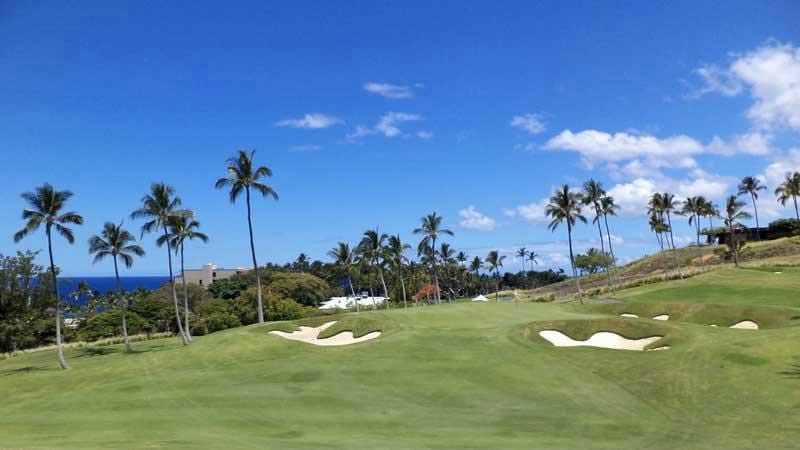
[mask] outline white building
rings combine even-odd
[[[210,285],[213,281],[230,278],[235,275],[246,273],[252,269],[246,268],[226,269],[218,267],[212,263],[208,263],[200,269],[188,269],[184,271],[185,273],[187,284],[194,284],[206,287]],[[180,275],[174,278],[177,285],[183,282],[182,278]]]
[[[388,298],[381,296],[372,297],[365,295],[353,297],[352,296],[342,297],[333,297],[321,303],[318,309],[342,309],[355,308],[355,302],[357,301],[360,307],[376,307],[385,303]]]

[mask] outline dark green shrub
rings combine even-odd
[[[77,331],[77,336],[79,340],[88,341],[94,341],[99,339],[122,335],[121,315],[119,309],[110,309],[101,313],[92,315],[82,322]],[[136,313],[131,311],[127,311],[126,316],[128,335],[141,334],[148,334],[158,331],[156,327],[140,316]]]
[[[325,299],[327,294],[330,289],[327,283],[323,280],[313,275],[305,273],[277,272],[271,274],[269,281],[267,285],[267,290],[275,293],[279,296],[284,298],[291,299],[301,304],[308,306],[318,306],[321,301]]]

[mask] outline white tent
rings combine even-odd
[[[484,302],[489,301],[488,298],[481,294],[474,298],[472,301],[482,301]]]

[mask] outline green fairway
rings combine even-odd
[[[795,269],[722,269],[686,280],[642,287],[621,293],[630,303],[619,305],[511,303],[464,303],[346,315],[325,336],[347,329],[358,335],[375,330],[384,332],[378,339],[347,347],[318,347],[269,335],[269,329],[294,330],[297,324],[279,323],[227,330],[202,337],[185,349],[177,338],[134,343],[136,354],[122,354],[120,346],[76,348],[67,352],[74,370],[60,371],[51,351],[24,354],[0,362],[0,392],[5,400],[0,418],[0,448],[74,449],[141,448],[183,449],[330,448],[709,449],[791,449],[800,441],[800,327],[799,271]],[[658,333],[672,347],[667,351],[643,352],[587,348],[556,348],[538,336],[538,330],[558,327],[582,340],[592,331],[607,330],[635,337]],[[766,329],[756,331],[713,328],[701,322],[716,314],[728,321],[740,314],[764,314]],[[626,306],[645,313],[672,308],[673,319],[665,322],[615,317]],[[312,327],[333,319],[326,317],[298,322]]]

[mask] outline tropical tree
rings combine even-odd
[[[661,214],[662,218],[666,216],[667,222],[666,221],[669,239],[669,243],[672,250],[679,276],[683,278],[680,262],[674,242],[673,228],[671,224],[671,214],[677,210],[678,202],[674,200],[674,195],[665,192],[660,194],[657,193],[653,194],[651,201],[651,207]]]
[[[523,274],[525,271],[525,263],[527,255],[528,255],[528,250],[524,247],[522,247],[517,250],[516,255],[516,256],[520,258],[522,262],[522,268]]]
[[[168,238],[176,254],[180,254],[180,265],[182,284],[184,299],[184,323],[185,333],[188,340],[192,342],[191,331],[189,325],[189,317],[190,311],[188,297],[188,289],[186,281],[184,262],[184,249],[186,240],[198,239],[205,243],[209,240],[207,235],[199,231],[200,223],[193,219],[194,215],[193,212],[187,210],[185,215],[176,216],[172,217],[169,224],[170,232]],[[163,236],[156,241],[159,246],[163,245],[163,240],[168,237]]]
[[[117,293],[117,302],[121,317],[122,329],[126,352],[132,352],[127,329],[126,312],[126,304],[119,274],[118,259],[121,259],[126,268],[132,267],[134,256],[144,256],[145,252],[139,245],[135,244],[135,238],[130,232],[123,228],[123,224],[116,225],[111,222],[106,222],[100,235],[93,235],[89,240],[89,253],[94,255],[93,264],[101,261],[110,256],[114,264]]]
[[[304,253],[300,253],[295,261],[292,265],[294,269],[300,272],[306,272],[310,269],[310,265],[308,256]]]
[[[74,236],[72,230],[66,225],[83,225],[83,218],[75,212],[62,212],[66,203],[73,195],[70,191],[57,191],[50,184],[46,183],[36,188],[33,192],[26,192],[21,195],[22,199],[28,204],[28,208],[23,210],[22,217],[26,222],[25,226],[14,234],[13,239],[18,242],[28,235],[37,230],[43,225],[47,240],[53,291],[55,298],[56,341],[57,356],[61,369],[70,369],[63,354],[61,328],[61,303],[52,246],[52,233],[53,229],[70,243],[74,243]]]
[[[459,265],[463,268],[464,268],[464,264],[468,259],[468,258],[465,252],[461,251],[459,251],[456,255],[455,259],[459,262]]]
[[[712,233],[714,232],[713,222],[713,218],[721,216],[717,207],[714,203],[710,201],[706,201],[703,207],[703,215],[708,218],[709,224],[709,232]]]
[[[757,240],[760,240],[760,235],[758,213],[756,201],[758,198],[758,191],[767,190],[766,186],[762,185],[760,181],[755,177],[751,176],[747,176],[742,179],[738,186],[738,195],[742,195],[749,194],[753,205],[756,224],[756,236]]]
[[[476,281],[476,285],[480,278],[479,272],[482,267],[483,269],[483,262],[480,257],[476,256],[470,262],[469,269],[474,275]],[[480,289],[476,289],[480,294]]]
[[[797,197],[800,196],[800,172],[794,172],[785,174],[785,180],[775,189],[774,193],[777,197],[777,199],[784,207],[789,199],[790,197],[793,201],[797,220],[800,221],[800,211],[798,208]]]
[[[534,264],[538,265],[538,260],[536,259],[540,256],[534,251],[532,250],[528,252],[527,260],[531,263],[531,268]]]
[[[382,285],[387,309],[389,308],[388,292],[383,273],[383,267],[386,257],[386,252],[385,243],[388,238],[387,234],[381,233],[377,229],[364,232],[363,237],[357,248],[357,252],[363,256],[366,263],[375,268],[379,276]]]
[[[583,193],[580,201],[585,205],[589,206],[594,210],[595,216],[592,222],[597,225],[601,247],[601,253],[606,254],[603,232],[600,221],[603,214],[602,209],[602,199],[606,196],[606,192],[601,183],[593,179],[589,179],[583,186]],[[607,275],[609,289],[614,290],[610,269],[610,267],[603,267]]]
[[[606,237],[608,242],[608,246],[611,258],[611,263],[614,270],[614,277],[617,278],[617,284],[619,281],[616,271],[616,260],[613,248],[612,243],[608,220],[608,216],[617,216],[617,211],[618,209],[613,198],[606,194],[601,199],[601,211],[603,218],[606,231]]]
[[[485,259],[488,267],[489,271],[494,273],[495,282],[496,286],[496,302],[499,302],[499,270],[503,265],[503,260],[507,257],[504,255],[500,256],[498,250],[491,250]]]
[[[132,219],[143,219],[148,220],[141,226],[141,235],[153,232],[162,232],[161,237],[156,241],[159,246],[167,243],[167,249],[169,273],[169,282],[172,294],[178,330],[185,346],[190,342],[182,325],[173,271],[172,256],[172,247],[169,237],[168,226],[176,216],[186,215],[186,211],[180,208],[182,203],[180,197],[176,196],[174,188],[163,183],[152,183],[150,193],[143,196],[141,200],[142,206],[131,214]]]
[[[733,251],[735,264],[737,268],[739,264],[739,243],[735,233],[735,229],[742,226],[739,221],[751,218],[750,214],[742,210],[744,203],[738,200],[736,196],[731,195],[727,200],[725,210],[726,214],[725,221],[725,225],[729,228],[731,247]]]
[[[405,243],[403,243],[399,235],[394,235],[390,237],[389,235],[386,255],[390,263],[397,271],[401,286],[403,298],[404,307],[407,308],[407,296],[403,272],[403,264],[406,260],[405,251],[411,248],[411,246]]]
[[[239,196],[244,192],[246,201],[249,238],[253,269],[256,275],[258,320],[260,324],[264,322],[264,315],[260,275],[256,256],[253,232],[251,198],[251,190],[259,193],[264,197],[270,197],[277,201],[279,194],[270,186],[261,181],[264,177],[272,177],[272,171],[266,166],[255,166],[254,161],[255,149],[248,154],[245,150],[239,150],[237,155],[228,159],[227,175],[217,180],[215,186],[218,190],[229,186],[229,201],[234,204]]]
[[[567,223],[568,238],[571,266],[577,289],[579,300],[582,304],[582,293],[575,263],[575,259],[572,240],[572,231],[577,221],[587,222],[586,218],[581,214],[581,208],[580,204],[581,192],[570,191],[569,185],[564,184],[561,189],[556,190],[550,199],[545,211],[546,215],[553,218],[547,227],[553,232],[563,221]]]
[[[655,212],[651,212],[649,222],[650,229],[655,233],[661,251],[665,250],[664,249],[664,239],[662,238],[662,234],[665,233],[668,228],[666,224],[660,216]]]
[[[696,244],[699,250],[700,246],[700,218],[704,213],[707,203],[704,197],[700,196],[695,196],[693,197],[688,197],[683,203],[681,214],[687,216],[689,221],[689,225],[695,227],[696,235]],[[704,259],[701,253],[701,262],[702,270],[705,271]]]
[[[328,255],[334,260],[334,264],[341,269],[349,286],[356,305],[356,312],[360,312],[359,300],[356,296],[350,274],[355,263],[354,258],[355,254],[350,248],[349,244],[343,242],[339,242],[336,247],[329,251]]]
[[[441,303],[440,292],[437,271],[435,252],[436,246],[436,241],[440,235],[446,235],[453,236],[454,234],[451,230],[442,228],[442,217],[435,212],[420,218],[421,226],[413,230],[414,234],[418,234],[423,236],[418,246],[418,252],[421,256],[429,253],[431,257],[432,273],[432,277],[435,289],[434,296],[437,303]]]

